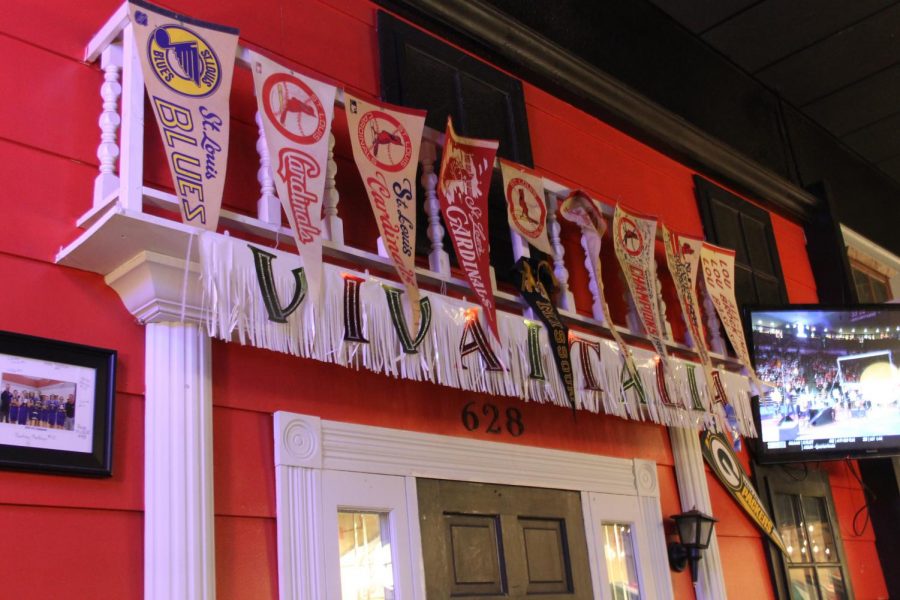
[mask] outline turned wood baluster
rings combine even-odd
[[[258,136],[256,144],[260,164],[257,175],[261,193],[257,203],[257,216],[260,221],[279,226],[281,225],[281,203],[276,195],[271,166],[270,156],[261,115],[257,110],[255,118],[258,129]]]
[[[420,154],[420,160],[422,167],[422,174],[420,182],[423,187],[425,196],[424,203],[428,221],[427,235],[430,241],[429,266],[430,270],[448,278],[450,274],[449,256],[443,247],[444,229],[441,222],[440,213],[440,203],[436,192],[438,177],[435,171],[436,149],[434,142],[423,139]]]
[[[713,352],[723,355],[727,354],[725,341],[722,335],[721,322],[717,314],[711,297],[702,279],[699,284],[704,311],[706,315],[706,328],[709,338],[709,349]]]
[[[569,288],[568,282],[569,274],[564,261],[565,250],[561,242],[561,228],[557,216],[558,198],[556,194],[548,191],[545,195],[547,206],[547,224],[550,244],[553,250],[553,256],[554,274],[560,286],[558,305],[560,309],[574,311],[575,307],[574,297]]]
[[[344,245],[343,226],[342,220],[338,215],[338,205],[340,197],[335,180],[337,168],[337,164],[334,158],[334,154],[335,138],[333,133],[329,133],[328,158],[326,166],[326,177],[324,197],[324,215],[325,229],[329,240],[336,244]]]
[[[119,111],[119,99],[122,93],[122,87],[120,83],[120,75],[122,67],[122,47],[117,44],[111,44],[101,54],[101,67],[104,74],[104,81],[100,88],[100,95],[103,101],[101,114],[98,121],[101,131],[100,142],[96,154],[99,161],[99,173],[95,179],[93,203],[95,207],[101,206],[108,195],[117,190],[119,186],[119,178],[116,173],[116,164],[120,154],[117,132],[121,123]]]

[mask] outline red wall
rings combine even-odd
[[[78,234],[73,222],[89,207],[97,162],[100,71],[81,62],[83,46],[119,3],[113,0],[82,3],[38,0],[10,4],[0,11],[0,55],[7,57],[0,75],[4,98],[0,106],[0,257],[0,329],[119,349],[113,478],[99,480],[0,471],[0,556],[16,557],[16,576],[3,578],[1,597],[137,598],[142,591],[143,333],[99,276],[53,265],[54,253]],[[430,385],[392,380],[237,345],[213,343],[217,581],[219,598],[264,598],[277,596],[272,411],[286,410],[319,415],[326,418],[453,435],[496,438],[462,429],[459,408],[479,396]],[[582,188],[608,203],[617,200],[659,217],[676,230],[702,236],[691,180],[693,172],[526,83],[525,94],[536,168],[551,178]],[[378,95],[374,5],[366,0],[258,0],[248,3],[187,0],[163,3],[195,17],[240,26],[242,39],[338,81],[352,90]],[[528,431],[514,443],[657,461],[664,516],[680,512],[671,452],[664,428],[584,413],[574,420],[569,410],[494,398],[495,404],[520,407]],[[710,481],[728,587],[733,598],[771,598],[761,537],[715,481]],[[254,110],[249,73],[236,71],[226,205],[251,213],[257,197]],[[848,523],[863,499],[857,483],[837,464],[829,467],[857,599],[886,597],[871,533],[852,539]],[[352,164],[340,115],[336,116],[339,204],[351,243],[372,249],[374,226]],[[815,287],[806,256],[802,227],[773,214],[775,234],[791,301],[815,301]],[[580,312],[589,313],[590,301],[576,231],[564,225],[567,261]],[[157,185],[170,186],[156,132],[147,118],[147,180]],[[43,556],[66,557],[66,577],[48,576]],[[672,574],[677,599],[694,595],[687,573]],[[621,295],[614,278],[610,276],[611,293]]]

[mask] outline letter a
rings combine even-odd
[[[271,322],[287,323],[287,319],[299,306],[305,298],[307,290],[307,284],[303,268],[295,268],[291,272],[295,285],[293,297],[285,308],[281,308],[280,303],[274,281],[274,277],[272,269],[272,263],[276,256],[252,245],[247,244],[254,256],[254,263],[257,277],[265,306]]]

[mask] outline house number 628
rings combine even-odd
[[[506,432],[513,437],[519,437],[524,433],[525,429],[520,409],[513,407],[505,408],[505,420],[501,416],[500,410],[495,404],[485,403],[481,405],[480,413],[486,426],[485,431],[492,434],[502,434],[501,423],[505,426]],[[478,430],[483,420],[479,418],[478,403],[473,401],[466,404],[461,410],[461,419],[464,426],[468,431]]]

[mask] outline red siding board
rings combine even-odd
[[[5,294],[0,312],[0,330],[9,331],[114,349],[118,350],[117,387],[118,391],[141,395],[144,389],[144,358],[143,329],[124,309],[116,293],[104,284],[98,275],[7,255],[0,253],[0,282],[14,281],[19,290],[30,290],[30,294]]]
[[[62,2],[55,0],[34,0],[27,2],[6,2],[0,14],[0,32],[26,41],[30,44],[46,48],[54,52],[63,54],[76,61],[83,61],[84,47],[99,28],[114,12],[122,3],[118,0],[100,0],[82,3]]]
[[[117,393],[115,411],[112,477],[105,479],[7,471],[0,471],[0,504],[31,505],[139,511],[143,510],[143,484],[144,428],[143,423],[144,405],[143,398]]]
[[[214,459],[215,511],[219,515],[275,518],[275,486],[273,448],[274,444],[272,415],[266,413],[218,407],[214,408]]]
[[[668,465],[673,463],[665,429],[655,424],[627,422],[615,417],[579,412],[576,419],[570,409],[472,393],[426,383],[406,382],[400,387],[382,375],[364,371],[351,373],[343,367],[242,346],[215,342],[213,366],[213,398],[217,406],[267,412],[284,410],[316,415],[329,419],[432,433],[484,439],[611,456],[644,458]],[[460,413],[464,405],[471,401],[496,403],[503,411],[507,407],[515,407],[521,410],[526,432],[521,438],[499,437],[483,432],[468,432],[461,424]],[[322,388],[339,379],[342,385],[331,387],[325,395]],[[246,373],[255,373],[252,379]]]
[[[55,600],[62,598],[89,598],[93,600],[117,600],[140,597],[143,584],[142,516],[138,512],[52,508],[32,506],[3,506],[0,510],[0,553],[5,559],[1,597],[10,599]]]
[[[844,548],[846,556],[846,563],[849,569],[854,595],[857,600],[887,600],[889,596],[874,542],[851,540],[844,539]]]
[[[774,597],[774,592],[771,585],[766,555],[763,543],[759,538],[749,537],[731,537],[717,534],[728,598],[762,600]]]
[[[98,172],[96,167],[7,141],[0,141],[0,178],[3,188],[0,198],[0,251],[52,263],[61,245],[75,239],[82,232],[73,225],[90,205],[94,179]]]
[[[102,77],[98,69],[66,58],[12,38],[0,36],[0,55],[8,57],[0,74],[0,85],[4,100],[0,104],[0,138],[12,141],[91,164],[97,164],[96,151],[100,138],[100,131],[97,124],[102,102],[99,93]]]
[[[276,523],[274,519],[248,518],[217,516],[215,520],[216,552],[216,597],[222,600],[261,600],[278,598]]]

